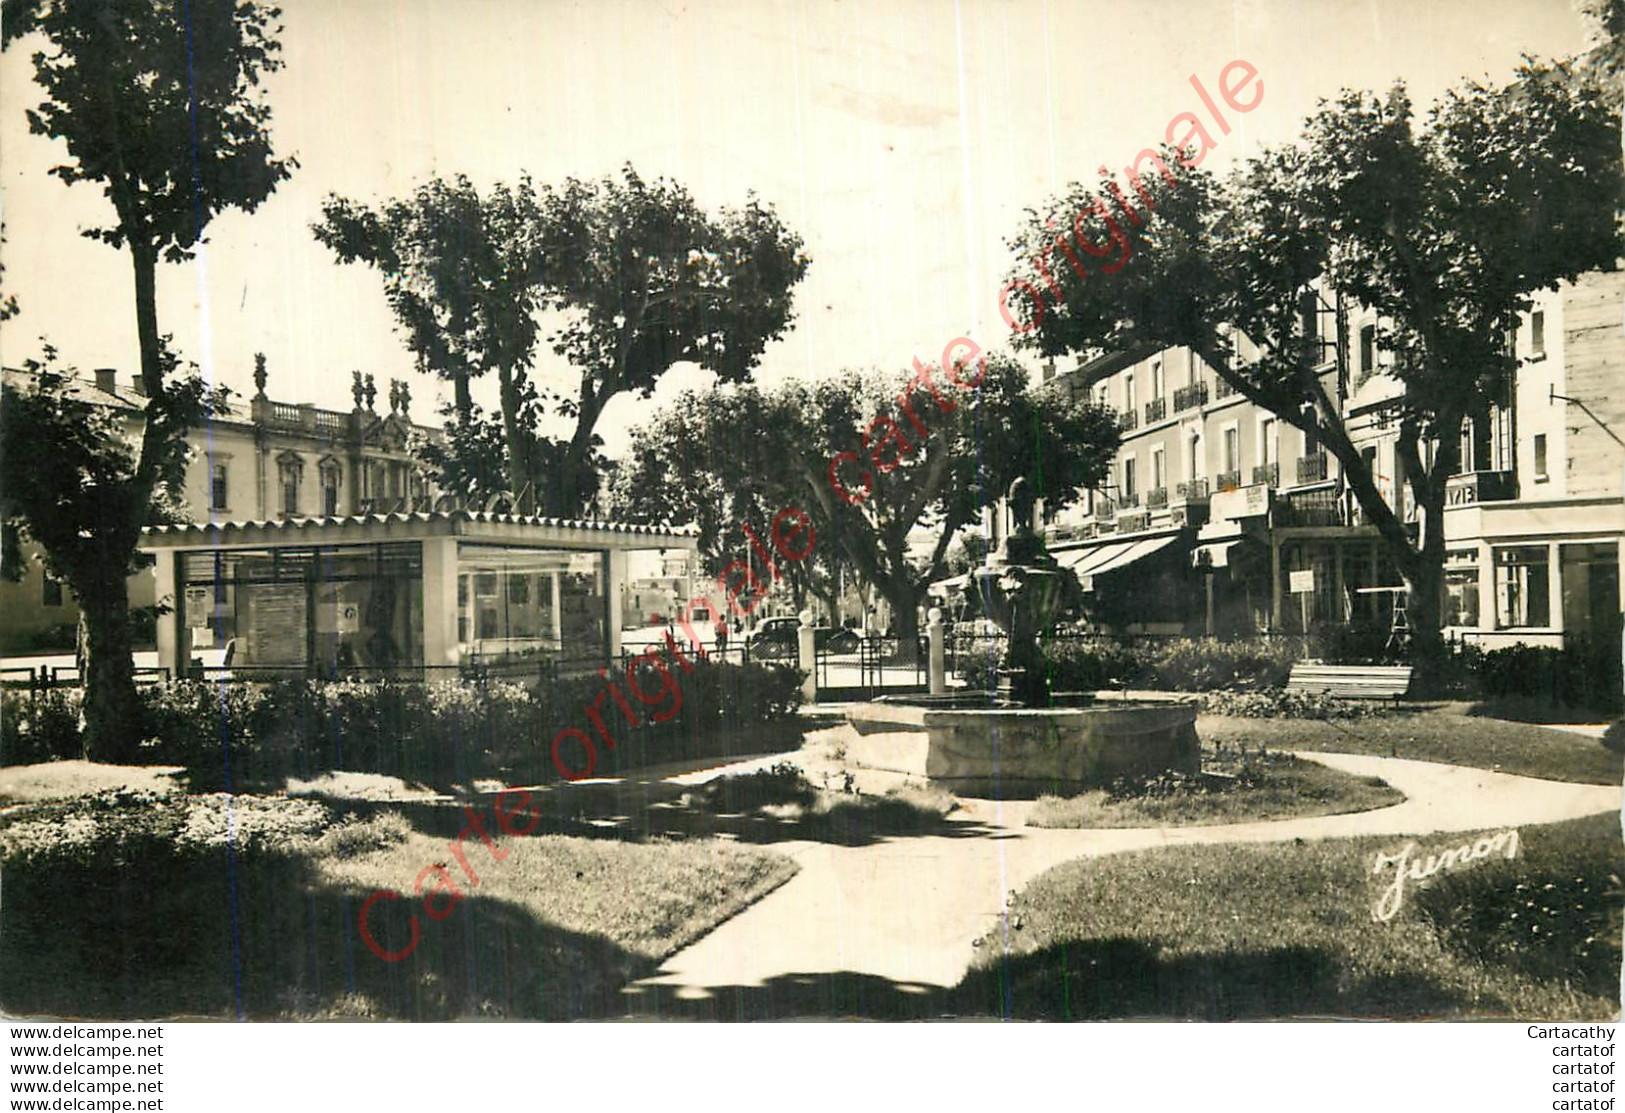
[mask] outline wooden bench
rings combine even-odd
[[[1407,694],[1412,680],[1413,668],[1409,666],[1299,664],[1292,667],[1286,690],[1349,698],[1398,700]]]

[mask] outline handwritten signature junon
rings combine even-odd
[[[1380,876],[1388,865],[1394,866],[1393,881],[1372,908],[1373,918],[1379,922],[1389,922],[1403,906],[1406,880],[1420,882],[1440,872],[1449,872],[1499,854],[1507,860],[1516,858],[1520,843],[1518,830],[1512,829],[1481,837],[1475,842],[1428,855],[1425,860],[1416,855],[1416,842],[1407,843],[1397,854],[1378,853],[1372,872]]]

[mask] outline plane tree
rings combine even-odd
[[[26,113],[31,132],[63,142],[69,158],[49,171],[66,184],[96,184],[111,207],[111,222],[84,230],[86,236],[127,252],[132,266],[140,374],[145,399],[133,449],[118,439],[90,439],[72,423],[85,416],[46,366],[33,389],[8,392],[0,464],[5,518],[43,546],[46,562],[78,598],[86,628],[85,718],[87,751],[100,760],[134,758],[141,738],[141,705],[134,685],[127,577],[136,564],[141,526],[161,518],[185,468],[187,429],[205,415],[207,398],[195,378],[182,374],[158,322],[156,267],[190,259],[213,218],[226,209],[255,210],[295,168],[295,160],[274,154],[262,79],[281,67],[279,10],[253,0],[149,0],[143,3],[88,3],[71,0],[6,0],[0,11],[0,48],[38,43],[30,61],[43,99]]]
[[[1598,87],[1567,65],[1529,62],[1504,87],[1468,82],[1446,94],[1420,122],[1402,85],[1384,95],[1347,91],[1316,109],[1296,143],[1265,149],[1222,183],[1192,167],[1172,181],[1152,178],[1135,223],[1118,209],[1115,224],[1132,247],[1131,258],[1118,273],[1081,278],[1068,266],[1046,268],[1059,292],[1042,310],[1021,301],[1018,342],[1050,354],[1188,346],[1246,398],[1311,434],[1338,460],[1345,481],[1408,586],[1415,662],[1427,672],[1442,655],[1443,516],[1447,479],[1459,469],[1462,421],[1501,401],[1515,359],[1509,339],[1535,292],[1617,263],[1615,217],[1621,168],[1616,123]],[[1312,370],[1322,359],[1311,285],[1317,278],[1380,315],[1378,345],[1390,354],[1396,447],[1419,518],[1414,529],[1390,506],[1348,426],[1336,390]],[[1074,188],[1073,195],[1029,216],[1013,243],[1023,260],[1014,276],[1035,285],[1046,277],[1036,261],[1055,238],[1053,212],[1090,208],[1102,225],[1113,201],[1107,190]]]

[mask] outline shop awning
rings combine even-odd
[[[1146,557],[1161,551],[1181,540],[1181,534],[1174,533],[1151,537],[1118,541],[1078,550],[1056,554],[1057,560],[1075,573],[1085,590],[1092,590],[1091,579],[1096,576],[1120,570]]]
[[[1137,541],[1102,564],[1091,569],[1088,574],[1095,576],[1120,570],[1131,564],[1165,549],[1180,539],[1176,534],[1159,537],[1149,538]]]

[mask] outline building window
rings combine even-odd
[[[1359,372],[1362,380],[1372,374],[1376,367],[1376,325],[1368,324],[1361,327],[1359,334]]]
[[[1225,472],[1239,472],[1241,465],[1241,455],[1239,437],[1239,430],[1235,425],[1225,427],[1223,431],[1223,459]]]
[[[1133,505],[1137,494],[1136,477],[1136,459],[1131,456],[1123,460],[1122,469],[1121,500],[1124,505]]]
[[[1200,433],[1196,431],[1191,431],[1188,441],[1187,470],[1187,478],[1193,481],[1201,477],[1201,440]]]
[[[1165,451],[1163,447],[1159,446],[1153,449],[1151,456],[1151,489],[1162,489],[1166,487],[1166,474]]]
[[[42,586],[42,605],[48,607],[60,607],[64,605],[62,582],[47,571],[43,573]]]
[[[303,463],[291,455],[279,460],[279,483],[281,490],[281,498],[282,514],[289,516],[300,514],[299,490],[302,483]]]
[[[1533,311],[1530,318],[1530,345],[1531,357],[1537,359],[1545,356],[1545,324],[1543,311]]]
[[[1497,628],[1546,627],[1550,625],[1550,583],[1549,552],[1545,546],[1520,546],[1495,549],[1497,588]]]
[[[1536,482],[1548,482],[1548,465],[1547,434],[1536,434],[1533,439],[1534,478]]]
[[[210,508],[214,510],[226,510],[229,505],[228,499],[229,491],[227,466],[223,464],[215,464],[212,469],[211,477]]]
[[[1133,414],[1137,409],[1137,395],[1133,373],[1131,372],[1125,377],[1125,389],[1126,411]]]
[[[1151,370],[1152,380],[1152,396],[1153,400],[1164,398],[1165,388],[1164,363],[1160,357],[1153,361]]]
[[[325,463],[321,470],[322,492],[322,514],[331,517],[339,515],[339,493],[342,480],[341,467],[336,463]]]

